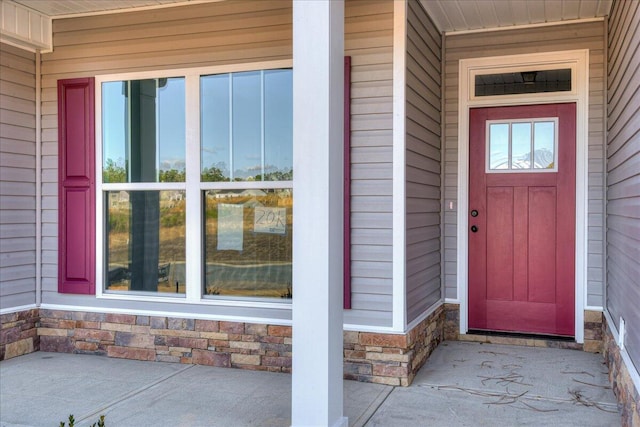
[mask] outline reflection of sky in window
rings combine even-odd
[[[102,84],[102,117],[103,123],[102,127],[103,131],[103,165],[107,165],[107,160],[111,160],[118,166],[124,167],[126,156],[126,129],[125,121],[126,101],[124,89],[124,82],[117,81],[115,82],[106,82]]]
[[[185,85],[184,78],[168,78],[166,86],[158,88],[156,101],[159,133],[157,137],[158,141],[159,159],[159,164],[160,170],[176,169],[180,171],[185,171]]]
[[[157,89],[156,103],[159,135],[156,142],[161,170],[176,169],[183,171],[185,167],[185,89],[184,78],[168,78],[165,86]],[[103,164],[106,165],[108,160],[112,160],[118,167],[124,167],[128,149],[127,145],[128,141],[127,98],[125,94],[126,82],[117,81],[102,83],[103,149]]]
[[[490,124],[490,169],[508,169],[509,151],[509,124]]]
[[[232,74],[233,84],[233,99],[232,103],[233,115],[232,127],[233,131],[233,172],[234,178],[247,178],[261,173],[261,129],[262,125],[261,118],[261,79],[260,72],[245,72]]]
[[[292,70],[267,70],[263,72],[244,72],[201,77],[201,166],[202,170],[214,167],[219,169],[227,179],[230,175],[229,168],[233,170],[234,179],[245,179],[263,174],[263,164],[265,174],[276,171],[289,172],[292,168]],[[233,140],[231,144],[233,158],[229,166],[230,134]],[[264,135],[264,154],[262,150],[262,139]],[[230,106],[232,111],[230,125]]]
[[[216,167],[222,171],[225,177],[229,178],[229,74],[205,76],[201,77],[201,169]]]
[[[552,168],[554,163],[555,135],[554,122],[538,122],[534,124],[534,157],[535,161],[534,168]]]
[[[263,174],[262,165],[266,174],[277,171],[288,173],[292,168],[292,70],[285,69],[203,76],[200,80],[201,117],[201,169],[216,167],[229,179],[231,167],[235,178],[244,179]],[[159,79],[161,85],[156,90],[156,113],[158,134],[155,148],[160,170],[176,169],[184,172],[186,155],[185,78]],[[128,82],[117,81],[102,83],[103,157],[104,166],[110,159],[117,167],[124,167],[129,155],[129,128],[127,88]],[[262,150],[262,139],[264,135],[264,154]],[[232,99],[230,99],[230,86],[232,86]],[[230,160],[230,147],[234,153]],[[264,75],[264,89],[262,85],[262,75]],[[230,146],[230,135],[234,138]]]
[[[530,168],[531,154],[531,123],[512,123],[512,169],[526,169]]]
[[[286,172],[292,169],[292,149],[293,141],[292,120],[293,116],[292,109],[292,70],[274,70],[265,72],[265,161],[265,173],[276,171],[282,171]]]

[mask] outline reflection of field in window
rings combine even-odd
[[[205,192],[206,205],[205,216],[205,253],[206,275],[204,294],[209,295],[225,295],[255,297],[275,297],[290,298],[291,291],[292,229],[292,208],[293,196],[290,188],[276,190],[242,190],[226,191],[214,190]],[[225,238],[227,230],[231,225],[220,217],[220,206],[242,206],[241,229],[241,245],[236,249],[220,249],[219,240]],[[260,216],[268,211],[270,219],[275,219],[272,228],[256,223],[256,207]]]
[[[139,223],[137,231],[133,226],[133,211],[132,192],[122,191],[107,192],[108,208],[108,240],[107,244],[108,274],[107,289],[111,291],[127,291],[136,290],[156,292],[185,293],[185,212],[186,202],[183,191],[160,191],[158,216],[154,215],[154,207],[143,206],[139,215],[145,215],[145,221]],[[136,267],[133,255],[136,250],[133,245],[141,239],[145,243],[142,250],[149,259],[145,263],[145,267]],[[157,276],[151,287],[142,285],[143,275]],[[157,247],[149,247],[148,242],[152,244],[157,241]],[[157,240],[153,237],[157,234]]]

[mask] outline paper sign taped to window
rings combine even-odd
[[[226,204],[218,204],[218,218],[217,241],[217,250],[232,250],[243,251],[243,235],[244,229],[243,225],[244,214],[242,205]]]
[[[254,232],[259,233],[282,234],[286,234],[286,208],[255,207],[254,228]]]

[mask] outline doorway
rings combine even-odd
[[[570,336],[575,336],[575,277],[576,159],[576,103],[475,108],[469,109],[469,198],[468,221],[468,325],[470,329]]]

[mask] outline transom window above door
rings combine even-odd
[[[500,121],[488,121],[486,127],[487,136],[486,173],[557,172],[558,118],[538,118],[524,120]]]

